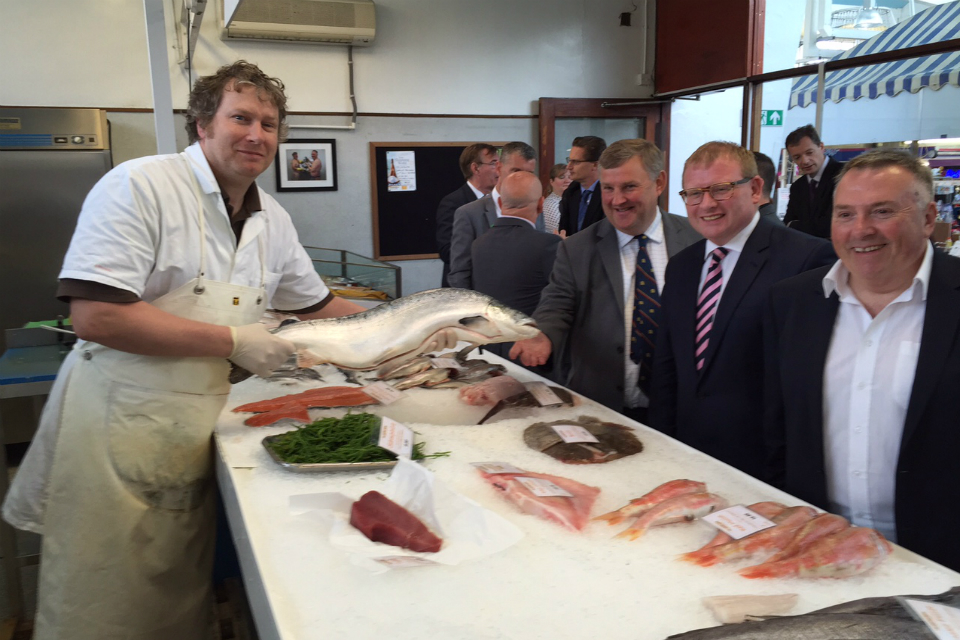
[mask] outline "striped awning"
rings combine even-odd
[[[915,93],[926,87],[936,90],[946,85],[960,86],[960,50],[941,54],[831,72],[825,74],[825,99],[837,102],[846,99],[856,100],[864,97],[874,99],[882,95],[894,96],[903,91]],[[960,0],[927,9],[843,53],[835,59],[844,59],[960,38]],[[804,107],[817,102],[817,74],[795,80],[791,93],[789,107]]]

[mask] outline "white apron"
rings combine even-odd
[[[133,355],[88,342],[77,346],[64,365],[72,364],[63,400],[43,520],[44,533],[34,640],[188,640],[210,638],[210,593],[215,517],[211,439],[216,420],[229,394],[228,361],[222,358],[173,358]],[[203,199],[192,168],[186,163],[198,200],[201,259],[198,277],[152,302],[157,308],[184,318],[220,325],[243,325],[258,321],[266,307],[264,252],[260,237],[261,285],[257,288],[204,279],[205,247]]]

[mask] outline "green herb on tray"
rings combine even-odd
[[[342,418],[325,418],[274,437],[269,445],[281,460],[289,463],[308,464],[395,461],[396,456],[373,443],[373,435],[380,427],[380,417],[371,413],[347,414]],[[449,456],[449,452],[441,452],[427,455],[422,452],[424,442],[414,444],[411,458],[415,460]]]

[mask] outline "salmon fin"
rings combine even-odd
[[[310,368],[325,363],[325,361],[307,349],[299,349],[296,353],[298,368]]]

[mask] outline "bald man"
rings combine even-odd
[[[538,231],[534,225],[543,208],[542,186],[534,174],[524,171],[511,174],[503,179],[499,196],[501,215],[487,232],[472,242],[473,288],[529,315],[533,313],[539,301],[541,292],[548,282],[561,238],[557,235]],[[512,343],[491,346],[490,351],[506,357]]]

